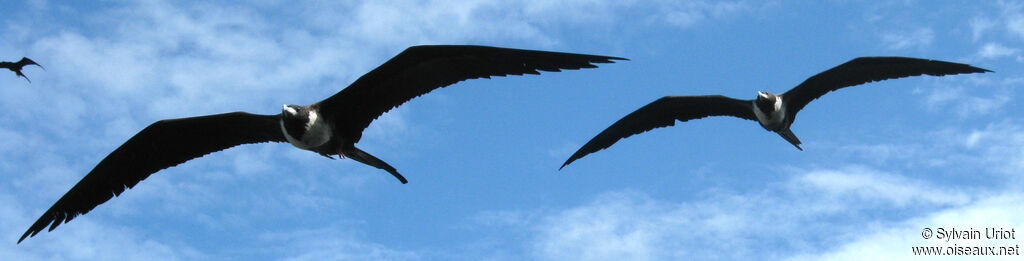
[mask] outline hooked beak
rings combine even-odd
[[[293,108],[292,108],[287,105],[282,105],[282,109],[285,113],[286,112],[291,115],[297,115],[297,111]]]

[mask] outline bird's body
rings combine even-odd
[[[589,154],[609,147],[621,139],[656,128],[671,126],[677,121],[687,121],[712,116],[731,116],[756,121],[765,129],[776,133],[800,150],[801,142],[790,129],[798,112],[811,101],[829,92],[843,88],[870,82],[920,75],[924,74],[938,76],[954,74],[988,72],[988,70],[963,64],[932,60],[902,57],[860,57],[815,75],[790,90],[779,94],[761,90],[753,100],[741,100],[719,95],[697,96],[665,96],[627,115],[594,137],[568,158],[561,168]]]
[[[769,130],[777,130],[783,127],[785,119],[785,108],[782,104],[782,99],[776,95],[766,91],[758,92],[758,97],[752,101],[752,105],[755,109],[753,111],[759,123],[765,128]]]
[[[795,136],[789,128],[794,119],[786,114],[786,106],[784,106],[784,99],[778,95],[773,94],[767,91],[760,91],[757,96],[752,102],[753,112],[760,125],[767,130],[775,132],[792,144],[798,149],[802,150],[799,139]]]
[[[282,109],[285,114],[293,117],[282,117],[281,124],[281,130],[287,141],[298,148],[320,152],[317,149],[329,141],[333,132],[333,122],[328,123],[324,118],[319,117],[318,109],[310,106],[290,105],[283,105]]]
[[[469,79],[511,75],[537,74],[541,71],[559,71],[565,69],[596,68],[595,63],[608,63],[625,58],[466,45],[440,45],[436,46],[413,46],[358,79],[350,85],[330,97],[311,105],[283,105],[281,114],[265,115],[238,112],[158,121],[145,128],[108,155],[37,220],[22,236],[18,242],[35,235],[47,227],[51,230],[79,215],[86,213],[156,172],[217,151],[244,144],[271,142],[288,142],[298,148],[312,151],[327,157],[337,154],[386,171],[404,183],[408,182],[396,169],[383,161],[355,147],[366,127],[379,116],[407,101],[436,89]]]
[[[12,62],[0,61],[0,68],[5,68],[10,70],[16,73],[16,75],[25,78],[30,84],[31,82],[28,77],[24,75],[21,71],[25,65],[35,65],[46,70],[43,67],[34,61],[24,56],[23,58],[16,62]]]
[[[333,159],[332,155],[337,155],[342,158],[347,157],[362,163],[387,171],[404,184],[408,182],[396,169],[385,162],[359,149],[354,146],[355,141],[340,135],[335,135],[335,117],[321,117],[318,103],[309,106],[295,105],[286,105],[282,107],[283,112],[280,122],[280,129],[286,140],[295,147],[315,152],[325,157]]]

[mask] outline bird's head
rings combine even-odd
[[[282,105],[282,120],[283,126],[287,134],[297,139],[301,139],[301,138],[309,128],[314,119],[311,118],[311,112],[307,106],[293,105]]]
[[[759,109],[763,112],[768,113],[775,109],[775,103],[777,102],[778,96],[770,92],[766,91],[759,91],[755,103]]]
[[[759,91],[758,94],[758,100],[765,100],[774,101],[777,96],[774,94],[768,91]]]

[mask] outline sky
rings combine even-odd
[[[23,69],[32,82],[0,71],[0,204],[0,260],[750,260],[956,260],[976,257],[915,257],[911,247],[1024,246],[1024,233],[1005,240],[923,238],[924,230],[1024,229],[1024,120],[1017,99],[1024,81],[1024,1],[631,1],[591,0],[175,1],[5,1],[0,12],[0,60],[13,61],[26,55],[44,66]],[[593,69],[465,81],[412,100],[371,123],[358,146],[395,166],[410,182],[404,185],[385,172],[350,160],[330,160],[286,143],[238,146],[158,172],[126,192],[69,223],[16,244],[18,237],[48,208],[111,151],[147,125],[157,120],[238,111],[276,115],[283,104],[309,104],[329,96],[407,47],[422,44],[470,44],[617,56],[631,59]],[[860,56],[908,56],[972,64],[995,73],[896,79],[843,89],[810,103],[798,116],[791,129],[803,142],[803,152],[753,122],[729,117],[706,118],[633,136],[557,170],[570,155],[592,137],[628,113],[663,96],[719,94],[750,100],[760,91],[784,92],[812,75]],[[982,260],[1017,260],[1020,256],[985,256]]]

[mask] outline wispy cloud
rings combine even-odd
[[[860,165],[847,165],[837,168],[789,169],[790,178],[743,192],[710,188],[695,192],[695,199],[656,198],[648,193],[631,190],[605,193],[584,204],[561,209],[483,212],[476,221],[483,225],[523,231],[530,234],[531,241],[526,243],[532,257],[545,260],[660,260],[699,257],[703,259],[729,259],[764,258],[798,260],[839,260],[884,259],[912,256],[911,246],[947,246],[942,242],[921,239],[922,228],[1024,227],[1024,219],[1018,218],[1016,207],[1024,201],[1024,195],[1017,191],[1020,182],[997,182],[1024,170],[1024,125],[1013,121],[1000,121],[982,128],[937,130],[919,139],[907,139],[905,143],[884,146],[885,150],[900,155],[898,164],[882,160],[878,165],[891,169],[908,161],[927,167],[912,167],[905,171],[886,170]],[[976,182],[952,182],[947,175],[971,175]],[[939,160],[956,166],[927,166],[931,160]],[[928,173],[931,168],[952,169],[955,173]],[[976,242],[987,247],[1007,242]]]
[[[921,181],[911,180],[892,173],[883,173],[857,166],[853,166],[838,170],[819,170],[813,171],[796,179],[798,186],[814,188],[821,190],[823,195],[831,197],[838,197],[836,202],[843,202],[847,199],[851,199],[855,202],[860,201],[873,201],[891,204],[897,207],[905,207],[912,204],[956,205],[966,203],[970,198],[961,191],[953,190],[942,194],[930,193],[937,188]]]
[[[409,45],[460,42],[489,42],[497,39],[528,42],[532,45],[554,46],[559,40],[548,32],[554,26],[573,24],[608,23],[624,16],[620,7],[638,11],[659,21],[685,27],[702,20],[723,17],[750,10],[748,2],[696,2],[681,4],[671,1],[646,2],[594,1],[544,2],[526,1],[415,1],[394,0],[382,2],[363,2],[329,9],[318,4],[294,5],[269,4],[248,6],[178,5],[163,1],[126,2],[109,9],[101,9],[93,16],[106,18],[80,21],[82,28],[58,31],[33,40],[31,51],[42,61],[60,61],[47,64],[50,74],[63,76],[47,79],[67,90],[91,90],[68,93],[85,104],[108,103],[114,105],[103,109],[133,120],[139,129],[153,119],[188,116],[179,113],[185,104],[194,112],[213,113],[234,110],[273,112],[276,104],[288,101],[311,103],[310,92],[293,92],[294,88],[309,89],[315,94],[326,95],[335,92],[397,51]],[[271,8],[282,8],[281,13],[302,12],[295,24],[268,23],[261,13]],[[84,109],[52,116],[70,118],[67,122],[73,122],[87,116]],[[244,92],[249,99],[239,101],[236,97]],[[63,6],[47,5],[43,8],[57,9]],[[361,51],[351,52],[355,46],[361,46]]]
[[[756,13],[764,6],[750,1],[439,1],[389,1],[349,2],[255,2],[248,5],[221,6],[163,1],[111,2],[78,11],[65,3],[34,1],[33,21],[10,21],[0,34],[48,67],[46,73],[33,75],[33,88],[3,88],[2,108],[5,112],[0,130],[0,164],[7,182],[0,182],[0,234],[16,235],[108,152],[153,120],[239,110],[273,114],[282,103],[311,103],[334,92],[408,45],[431,43],[499,43],[568,51],[566,30],[604,30],[633,20],[686,29]],[[521,211],[500,209],[479,215],[475,220],[482,225],[515,231],[490,239],[503,242],[482,246],[480,252],[499,252],[539,259],[717,259],[809,257],[835,257],[880,248],[905,257],[902,244],[872,238],[898,238],[914,244],[921,226],[974,224],[978,220],[956,215],[1015,217],[1020,196],[1004,190],[988,191],[927,178],[925,174],[887,168],[902,162],[942,161],[941,166],[968,168],[980,177],[1011,178],[1024,167],[1022,124],[1010,120],[976,128],[939,131],[918,144],[864,144],[859,153],[885,152],[888,158],[871,166],[847,165],[790,170],[782,178],[738,192],[714,188],[682,198],[632,190],[609,192],[574,203]],[[295,260],[324,259],[368,259],[407,260],[462,254],[439,254],[432,246],[410,247],[369,235],[358,221],[338,221],[321,213],[344,213],[365,197],[415,197],[422,186],[369,193],[363,184],[391,178],[374,169],[348,161],[328,161],[312,153],[286,148],[288,144],[263,145],[228,150],[157,174],[130,191],[60,229],[17,245],[0,243],[0,257],[13,260],[94,259],[198,260],[244,255]],[[969,116],[997,114],[1011,102],[1013,92],[987,95],[950,87],[948,95],[929,98],[936,108],[952,105]],[[420,127],[408,106],[385,115],[368,130],[367,146],[399,140]],[[1020,54],[1012,41],[989,39],[995,30],[1024,35],[1017,17],[1009,15],[994,20],[992,30],[985,20],[972,24],[972,37],[999,45],[987,50],[979,48],[978,56],[1004,57]],[[913,27],[892,32],[881,41],[894,50],[930,48],[945,31]],[[232,235],[221,238],[191,238],[172,228],[198,224],[208,229],[204,236],[255,230],[253,242],[229,242],[252,237]],[[167,224],[159,216],[181,216],[187,225]],[[41,104],[62,109],[19,112]],[[572,153],[568,145],[551,149],[548,154]],[[1020,226],[1019,220],[978,221]],[[73,25],[50,25],[55,15]],[[238,243],[237,251],[210,247]],[[37,96],[40,85],[53,92]]]
[[[535,233],[534,241],[529,244],[538,258],[547,260],[659,260],[698,257],[705,259],[739,259],[760,256],[768,252],[778,255],[771,258],[779,258],[811,251],[828,250],[869,223],[882,224],[901,223],[905,220],[871,219],[876,211],[925,207],[943,209],[950,206],[960,206],[973,202],[969,195],[960,189],[941,187],[927,182],[857,166],[840,169],[815,170],[800,174],[780,184],[768,184],[765,188],[746,193],[715,192],[698,201],[682,202],[652,198],[645,193],[634,191],[607,193],[584,205],[550,213],[536,219],[529,226]],[[827,229],[829,236],[814,233],[820,229]],[[940,190],[947,192],[940,195],[931,192]]]
[[[919,49],[923,49],[929,47],[934,40],[935,34],[931,28],[918,28],[918,29],[903,31],[884,33],[881,37],[883,44],[888,48],[894,50],[910,49],[914,48]]]
[[[987,97],[981,96],[977,91],[971,91],[964,87],[940,87],[930,90],[925,100],[926,105],[930,110],[941,112],[944,114],[955,114],[962,118],[991,113],[995,112],[1011,101],[1012,95],[1006,90],[998,90]]]
[[[959,141],[968,148],[979,150],[981,154],[976,156],[976,160],[991,170],[1013,175],[1024,171],[1024,140],[1024,125],[1015,121],[1003,121],[989,124],[983,128],[967,131],[957,136],[962,137]]]
[[[743,1],[685,1],[681,2],[677,1],[660,1],[661,6],[656,8],[661,10],[655,15],[656,19],[660,20],[672,25],[683,28],[693,26],[704,20],[725,18],[737,14],[751,11],[758,7],[754,4],[749,2]]]
[[[3,191],[0,195],[0,201],[7,202],[0,207],[1,217],[6,221],[0,224],[0,229],[9,241],[0,245],[0,254],[4,259],[17,260],[76,260],[95,259],[118,260],[138,259],[153,260],[194,260],[208,258],[197,250],[180,241],[166,242],[141,237],[136,231],[119,226],[110,226],[87,219],[77,219],[74,225],[66,225],[61,228],[66,236],[48,239],[44,242],[27,242],[17,245],[13,243],[14,236],[19,235],[26,228],[21,226],[30,223],[29,216],[37,213],[28,213],[14,194]]]
[[[1016,55],[1020,50],[1016,48],[1011,48],[998,43],[993,43],[992,42],[984,44],[978,52],[978,56],[985,59],[996,59],[1004,57]]]
[[[1024,9],[1024,4],[1016,1],[1000,1],[999,4],[1005,20],[1005,27],[1009,32],[1014,34],[1024,40],[1024,12],[1021,11]]]
[[[388,112],[382,115],[373,122],[365,131],[364,135],[371,138],[391,145],[395,145],[415,134],[409,129],[414,127],[408,126],[414,122],[407,118],[408,112],[406,107],[399,107]]]
[[[269,252],[283,260],[299,261],[307,260],[422,260],[422,254],[412,251],[394,249],[384,245],[364,242],[346,235],[352,234],[351,231],[345,231],[329,227],[323,229],[286,232],[271,232],[258,235],[259,239],[274,247],[260,249],[259,252]],[[282,245],[278,242],[287,242]]]
[[[954,229],[960,230],[993,228],[1004,229],[1024,227],[1024,218],[1012,209],[1024,203],[1024,195],[1014,192],[1010,192],[997,196],[986,197],[968,204],[939,211],[920,217],[889,224],[871,225],[869,233],[858,233],[843,244],[830,251],[803,253],[796,255],[786,260],[905,260],[911,257],[930,259],[939,257],[930,257],[914,256],[911,248],[920,246],[957,247],[1013,247],[1020,244],[1019,240],[953,240],[946,242],[937,238],[923,239],[920,235],[925,228],[935,231],[941,228],[947,231]],[[1014,260],[1017,256],[985,256],[985,259],[998,260]],[[956,260],[966,256],[955,256]]]
[[[927,132],[922,135],[905,135],[897,139],[900,143],[888,144],[850,145],[839,148],[839,150],[850,153],[860,158],[872,160],[877,166],[903,166],[909,169],[936,168],[958,172],[966,171],[975,176],[983,176],[987,178],[975,180],[978,186],[992,185],[1007,186],[1018,184],[1017,180],[1010,177],[1024,170],[1024,150],[1019,149],[1024,147],[1024,125],[1017,120],[1008,119],[984,124],[984,127],[961,128],[942,128]],[[1011,178],[1006,182],[995,182],[989,178]]]
[[[36,217],[108,152],[154,120],[240,110],[274,114],[282,103],[312,103],[336,91],[403,48],[415,44],[491,42],[497,40],[526,42],[525,46],[552,46],[560,39],[544,31],[544,24],[528,20],[533,18],[550,23],[588,23],[605,17],[567,16],[541,17],[557,10],[531,10],[536,17],[520,17],[498,1],[436,1],[358,2],[354,8],[316,8],[317,3],[261,3],[229,6],[160,1],[112,2],[80,11],[63,3],[37,5],[39,17],[4,23],[14,29],[0,32],[7,39],[24,42],[24,53],[47,66],[46,74],[33,75],[34,84],[54,91],[47,95],[36,95],[30,87],[5,91],[1,108],[6,111],[24,111],[46,103],[60,108],[5,115],[0,137],[6,138],[1,147],[6,188],[0,197],[16,216],[5,220],[1,231],[6,235],[20,235]],[[140,185],[59,229],[60,237],[30,240],[16,247],[5,243],[0,255],[13,260],[90,259],[194,260],[223,253],[203,253],[184,242],[144,238],[146,231],[132,231],[133,224],[119,223],[117,218],[179,216],[214,229],[260,226],[260,221],[239,221],[240,213],[287,218],[343,208],[346,204],[336,193],[359,193],[358,187],[381,174],[370,168],[354,167],[352,161],[328,161],[316,154],[289,149],[285,154],[271,149],[288,144],[262,145],[233,149],[189,162],[187,166],[165,170],[143,181]],[[386,258],[409,259],[409,255],[350,238],[340,240],[319,236],[311,240],[331,251],[284,252],[298,260],[339,255],[357,260]],[[400,109],[386,115],[368,131],[370,142],[403,138],[412,125]],[[61,19],[75,24],[58,30],[28,29],[61,15]],[[315,161],[319,164],[301,172],[279,168]],[[269,13],[293,17],[270,22]],[[340,168],[357,169],[344,175],[332,175]],[[89,13],[69,16],[67,10]],[[300,183],[283,176],[302,177]],[[317,19],[334,22],[322,24],[311,22]]]
[[[993,29],[996,25],[996,21],[991,20],[990,18],[980,17],[975,17],[968,22],[971,28],[972,36],[972,41],[976,41],[980,40],[982,36]]]
[[[557,159],[563,160],[580,148],[580,144],[569,142],[563,142],[560,146],[549,148],[546,151],[547,156]]]

